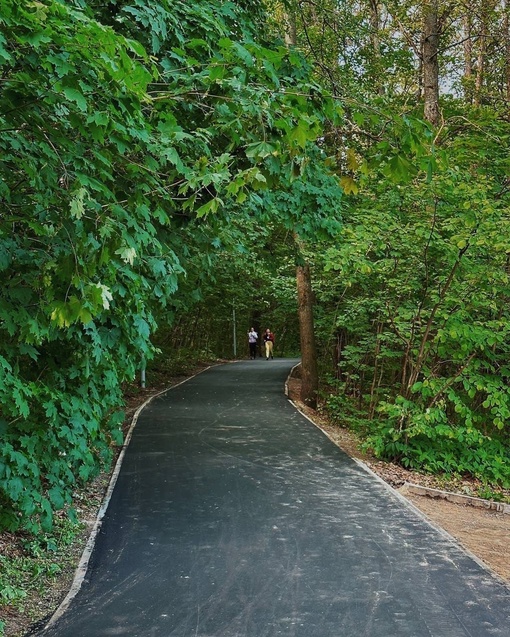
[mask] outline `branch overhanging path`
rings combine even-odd
[[[494,637],[507,635],[510,616],[510,591],[446,535],[430,525],[412,506],[368,471],[348,457],[288,401],[283,392],[285,379],[296,361],[257,359],[214,367],[154,399],[140,414],[91,557],[83,584],[65,612],[40,635],[55,637],[126,635],[133,637],[361,637]]]

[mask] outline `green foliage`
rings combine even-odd
[[[435,132],[419,118],[421,106],[409,90],[417,78],[410,65],[410,52],[397,44],[405,23],[408,36],[422,28],[409,9],[417,3],[390,3],[349,16],[350,2],[339,8],[326,3],[315,13],[297,7],[297,23],[305,26],[298,40],[317,64],[316,72],[342,90],[346,106],[344,126],[333,130],[325,142],[326,152],[336,151],[345,193],[342,231],[334,241],[324,241],[315,257],[318,337],[325,358],[338,381],[338,394],[327,399],[332,413],[361,432],[380,455],[423,470],[468,472],[493,483],[509,484],[504,464],[509,455],[508,298],[509,274],[508,160],[506,150],[509,132],[508,121],[493,107],[472,107],[472,100],[463,100],[460,93],[442,99],[442,126]],[[442,35],[442,43],[458,41],[454,19]],[[355,31],[349,40],[333,39],[349,23]],[[496,90],[484,92],[484,104],[497,104]],[[440,60],[453,69],[458,62],[453,51]],[[398,23],[400,32],[392,44],[387,40]],[[495,25],[501,13],[496,9],[487,24]],[[347,65],[333,61],[348,57],[359,62]],[[330,46],[319,45],[318,36],[326,38]],[[462,16],[463,7],[454,9]]]
[[[69,520],[59,518],[55,524],[52,533],[45,533],[35,537],[21,537],[11,551],[12,555],[0,555],[0,605],[18,609],[22,608],[27,596],[36,593],[42,594],[47,588],[52,579],[60,574],[64,565],[70,560],[66,555],[66,549],[75,537],[80,527]]]
[[[319,261],[324,273],[320,284],[322,304],[318,314],[324,342],[334,334],[339,345],[336,363],[345,396],[356,408],[369,444],[379,456],[398,460],[408,467],[430,471],[468,473],[495,484],[508,484],[508,424],[510,413],[508,350],[509,225],[506,180],[508,166],[503,149],[509,132],[508,125],[486,112],[482,136],[479,126],[481,113],[477,112],[478,123],[456,129],[457,113],[452,113],[451,126],[439,148],[433,148],[432,172],[427,166],[427,154],[421,150],[412,159],[416,169],[403,176],[396,168],[394,185],[367,175],[359,177],[362,190],[346,214],[342,242],[326,245]],[[380,158],[380,172],[384,177],[390,164]],[[381,145],[377,143],[373,157],[377,158]],[[422,149],[427,148],[424,135]]]
[[[400,397],[392,404],[381,404],[380,411],[388,418],[374,424],[365,442],[365,446],[373,451],[377,457],[399,461],[404,467],[434,473],[471,475],[485,482],[502,485],[507,488],[510,484],[510,471],[507,460],[508,450],[501,440],[484,434],[475,427],[450,423],[442,407],[422,409],[412,401],[407,401]],[[407,423],[405,428],[397,426],[404,416]]]
[[[5,0],[0,18],[0,67],[2,75],[0,102],[0,368],[0,433],[0,529],[49,530],[55,510],[72,510],[73,490],[108,464],[112,445],[121,444],[122,386],[133,379],[141,362],[154,356],[153,336],[159,326],[173,325],[177,315],[192,312],[208,277],[212,282],[219,251],[238,254],[251,245],[243,227],[274,220],[308,234],[328,220],[317,222],[312,204],[301,221],[293,208],[278,201],[267,214],[268,189],[286,191],[305,171],[310,156],[317,162],[315,191],[307,199],[321,198],[320,185],[327,180],[328,170],[313,143],[322,133],[326,115],[335,116],[335,106],[310,79],[310,69],[300,55],[277,44],[270,48],[263,40],[263,15],[252,2],[157,2],[99,3],[93,0],[26,2]]]
[[[158,284],[169,293],[175,288],[175,266],[153,258],[159,251],[156,226],[148,222],[149,212],[142,198],[143,188],[130,188],[126,181],[137,180],[134,160],[145,124],[142,108],[150,75],[142,64],[128,54],[133,45],[80,13],[57,3],[42,5],[8,2],[2,15],[2,28],[9,54],[3,64],[1,163],[3,213],[0,223],[0,252],[4,255],[1,275],[0,312],[2,337],[0,395],[3,441],[0,450],[0,527],[15,530],[20,524],[30,531],[51,527],[53,511],[70,506],[74,485],[91,478],[110,457],[111,441],[121,442],[119,426],[122,420],[120,382],[132,375],[140,353],[150,354],[149,333],[153,321],[144,301],[144,288]],[[87,43],[101,41],[100,56]],[[132,156],[118,149],[131,146]],[[133,266],[138,253],[145,255]]]
[[[218,237],[220,246],[210,258],[210,264],[206,270],[203,263],[203,255],[189,263],[188,279],[181,287],[180,294],[169,302],[176,319],[172,325],[159,331],[154,342],[162,352],[149,364],[152,369],[165,362],[165,367],[170,370],[193,359],[199,352],[201,360],[234,358],[234,333],[236,337],[236,352],[238,359],[248,355],[247,331],[253,323],[261,330],[269,325],[277,335],[277,356],[299,353],[299,338],[295,305],[295,271],[293,242],[286,246],[284,230],[280,231],[266,221],[265,225],[243,223],[244,236],[236,236],[231,225],[228,238],[222,234]],[[234,239],[234,245],[228,246],[228,239]],[[181,294],[186,296],[186,305],[182,301]]]

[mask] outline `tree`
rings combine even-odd
[[[297,292],[298,300],[298,311],[300,327],[300,336],[302,363],[301,368],[301,382],[300,399],[304,404],[313,409],[317,408],[317,395],[319,383],[313,314],[313,294],[312,290],[310,268],[309,264],[297,264],[296,271]]]
[[[331,242],[325,239],[313,260],[318,303],[315,310],[319,351],[325,368],[332,360],[331,375],[338,381],[329,405],[342,422],[350,421],[368,436],[368,443],[378,454],[424,470],[467,472],[490,481],[508,484],[509,474],[506,470],[508,401],[505,335],[508,323],[505,310],[505,202],[508,192],[501,151],[505,146],[508,105],[501,100],[507,89],[501,69],[505,68],[502,5],[489,5],[480,13],[480,4],[389,1],[379,8],[379,31],[374,35],[374,14],[368,3],[300,5],[296,40],[315,67],[318,78],[342,96],[346,117],[324,137],[325,153],[335,154],[346,194],[343,201],[343,230]],[[385,80],[385,94],[376,89],[368,71],[379,60]],[[469,104],[476,91],[479,103]],[[475,73],[482,73],[477,90]]]
[[[438,125],[440,120],[439,99],[439,64],[438,60],[439,48],[439,33],[440,29],[439,25],[438,6],[437,0],[424,0],[423,5],[423,40],[422,45],[423,67],[424,107],[424,113],[425,119],[431,122],[434,126]]]
[[[506,100],[507,104],[510,103],[510,5],[506,0],[503,6],[503,31],[505,55],[504,67],[505,71],[506,95]]]
[[[300,397],[303,403],[312,408],[316,409],[319,378],[318,374],[313,315],[313,298],[310,268],[308,264],[301,262],[303,258],[300,246],[302,241],[295,230],[293,234],[298,254],[298,261],[296,265],[297,307],[300,330],[301,356],[301,370],[302,380]],[[291,49],[295,49],[297,45],[297,30],[296,15],[297,7],[290,3],[282,14],[283,20],[285,42]]]
[[[53,510],[71,507],[74,486],[92,477],[111,456],[111,444],[121,443],[122,385],[133,378],[142,360],[154,356],[153,336],[166,320],[175,320],[177,306],[189,310],[195,300],[177,294],[198,253],[210,269],[222,234],[227,237],[233,215],[250,222],[252,215],[262,219],[261,190],[287,191],[290,174],[300,175],[299,154],[321,134],[323,111],[332,109],[319,87],[310,82],[309,70],[300,55],[277,43],[271,49],[263,38],[263,15],[251,1],[236,5],[203,0],[199,5],[176,1],[100,3],[81,0],[66,4],[53,0],[38,5],[9,0],[2,6],[0,48],[3,89],[0,99],[2,216],[0,220],[0,365],[5,372],[0,381],[2,443],[0,447],[0,526],[33,530],[51,525]],[[272,208],[271,215],[287,224],[295,218],[285,209]],[[312,208],[303,220],[314,220]]]

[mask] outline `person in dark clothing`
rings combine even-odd
[[[263,335],[263,339],[265,346],[266,360],[273,359],[273,353],[275,338],[273,334],[268,327]]]

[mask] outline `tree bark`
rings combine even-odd
[[[381,8],[379,0],[369,0],[370,12],[370,36],[374,59],[375,72],[373,78],[374,85],[376,88],[379,95],[384,95],[385,91],[385,87],[382,80],[384,76],[381,72],[381,53],[380,30],[380,12]]]
[[[288,8],[288,12],[284,13],[285,33],[285,42],[287,46],[297,46],[297,29],[295,7],[291,5]]]
[[[510,4],[509,0],[505,0],[504,5],[504,25],[505,57],[505,83],[507,106],[510,109]],[[510,116],[510,112],[508,112],[506,116]]]
[[[423,70],[424,112],[425,119],[435,126],[439,124],[440,120],[439,99],[439,66],[438,61],[439,31],[438,0],[424,0],[423,7],[423,23],[424,27],[423,34],[422,50]]]
[[[488,13],[488,8],[485,2],[482,2],[481,9],[480,36],[478,40],[478,49],[475,84],[475,105],[480,105],[482,98],[482,91],[485,73],[485,64],[487,44],[487,39],[488,33],[487,29]]]
[[[318,380],[318,370],[313,315],[313,295],[311,283],[311,276],[309,263],[296,266],[296,274],[298,305],[298,313],[300,332],[302,377],[300,398],[302,403],[315,410],[317,406]],[[296,46],[297,40],[297,33],[295,13],[291,10],[286,17],[287,26],[285,39],[287,46]],[[300,243],[299,237],[295,233],[294,238],[299,251]]]
[[[297,295],[298,299],[298,311],[300,330],[300,336],[302,363],[302,378],[300,399],[306,406],[316,409],[317,405],[318,381],[318,370],[313,315],[313,295],[311,283],[311,276],[309,264],[296,266]]]
[[[463,74],[465,83],[464,86],[464,95],[466,102],[471,104],[473,100],[473,95],[472,78],[473,74],[472,51],[473,47],[472,36],[472,18],[471,14],[468,10],[463,18],[464,44],[463,42],[464,56],[464,72]]]

